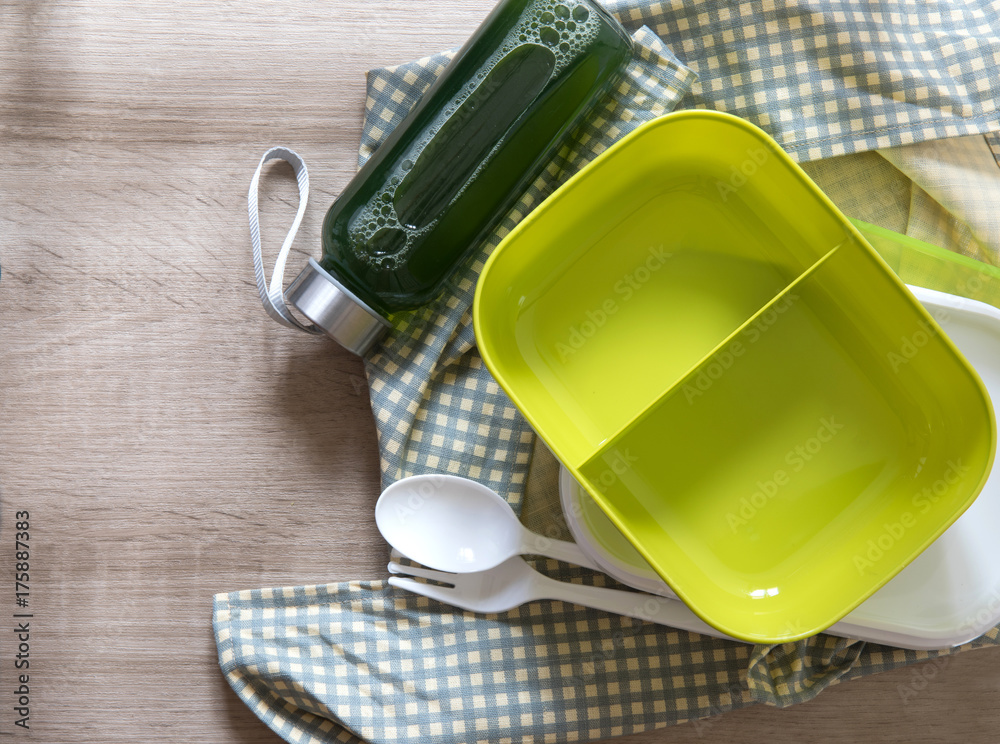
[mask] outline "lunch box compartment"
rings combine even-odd
[[[755,314],[827,252],[848,238],[843,226],[831,220],[783,218],[751,187],[730,191],[731,172],[721,155],[714,174],[706,175],[704,164],[687,160],[665,167],[638,148],[621,152],[635,161],[628,167],[578,183],[574,201],[549,203],[545,229],[531,233],[532,250],[507,260],[502,255],[493,263],[494,287],[504,295],[483,299],[497,308],[479,320],[494,346],[505,377],[520,379],[524,407],[538,412],[567,433],[565,456],[579,463],[684,375],[708,353]],[[740,151],[765,152],[757,142]],[[821,240],[826,250],[820,253],[811,247]]]
[[[940,336],[913,325],[906,299],[877,272],[857,271],[865,257],[857,244],[846,244],[831,252],[756,314],[577,469],[582,482],[612,517],[631,526],[625,534],[655,568],[679,570],[696,579],[677,591],[695,606],[709,608],[723,590],[735,596],[757,596],[754,611],[815,621],[809,595],[815,571],[843,576],[860,602],[873,590],[871,556],[902,560],[934,537],[942,516],[966,500],[990,455],[988,431],[950,415],[981,403],[966,387],[939,391],[938,380],[962,372]],[[852,286],[883,297],[881,324],[858,324],[850,306],[838,301]],[[887,355],[883,349],[905,344],[908,336],[921,346],[909,359]],[[655,555],[642,548],[657,545]]]
[[[800,639],[832,625],[907,565],[973,502],[992,466],[996,433],[991,402],[982,382],[932,319],[841,213],[765,134],[743,120],[714,112],[682,112],[646,125],[575,176],[507,236],[482,271],[473,310],[477,339],[486,365],[548,446],[649,564],[702,619],[731,636],[764,643]]]

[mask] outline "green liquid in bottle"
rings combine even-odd
[[[592,0],[502,0],[436,82],[354,178],[328,212],[323,225],[323,257],[319,265],[353,295],[383,316],[424,304],[435,298],[454,269],[493,229],[555,154],[566,135],[619,79],[632,53],[632,40],[617,21]]]

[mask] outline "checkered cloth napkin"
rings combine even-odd
[[[438,302],[396,320],[395,332],[365,361],[379,438],[384,486],[409,474],[444,471],[480,480],[502,494],[532,527],[557,537],[563,528],[554,495],[554,463],[535,450],[535,436],[481,363],[476,349],[469,310],[478,273],[494,245],[557,185],[631,129],[676,107],[709,107],[735,112],[764,127],[800,160],[857,153],[806,164],[835,200],[858,200],[858,217],[922,237],[995,262],[998,245],[990,242],[989,219],[963,220],[947,209],[969,207],[958,195],[950,206],[941,183],[925,193],[911,181],[936,159],[897,145],[996,129],[1000,89],[990,87],[987,73],[1000,58],[1000,9],[984,5],[866,3],[748,2],[732,5],[686,0],[678,3],[614,2],[609,7],[635,31],[637,53],[626,78],[524,196],[489,241],[456,274]],[[776,647],[752,646],[709,638],[558,602],[536,602],[506,613],[481,617],[390,588],[381,580],[219,594],[215,600],[214,625],[222,671],[238,695],[268,725],[288,742],[586,741],[642,731],[762,702],[784,706],[809,699],[836,682],[939,656],[824,636]],[[442,55],[371,73],[360,160],[370,155],[443,68],[450,56]],[[907,253],[889,257],[905,281],[956,291],[938,263]],[[550,561],[536,561],[536,568],[563,580],[612,585],[610,578]],[[982,282],[979,298],[1000,305],[1000,279]],[[882,200],[856,194],[873,183],[893,185]],[[970,645],[946,653],[999,643],[996,629]],[[1000,170],[984,179],[1000,202]],[[683,52],[686,66],[669,49]]]

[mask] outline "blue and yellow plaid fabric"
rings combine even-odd
[[[487,372],[476,350],[470,312],[476,277],[494,246],[558,184],[634,127],[675,108],[706,107],[730,111],[762,126],[802,161],[938,138],[1000,130],[1000,83],[994,72],[1000,60],[1000,5],[985,3],[810,2],[801,0],[739,2],[616,0],[607,5],[635,32],[637,53],[626,78],[534,184],[481,249],[455,275],[439,301],[398,319],[392,335],[365,361],[378,433],[384,486],[409,474],[443,471],[480,480],[504,496],[519,511],[532,484],[543,507],[523,516],[555,537],[562,528],[551,509],[553,484],[527,424]],[[825,636],[779,647],[756,647],[708,638],[557,602],[537,602],[500,615],[477,616],[389,588],[382,580],[219,594],[215,602],[214,625],[222,670],[235,691],[267,725],[289,742],[545,742],[588,741],[660,727],[761,702],[782,706],[808,700],[833,683],[939,656],[935,653],[906,651]],[[370,73],[360,160],[369,156],[446,65],[448,54]],[[606,577],[548,561],[537,561],[537,568],[561,579],[612,585]],[[998,643],[996,629],[973,644],[947,653]],[[990,135],[994,153],[1000,152],[1000,140]]]

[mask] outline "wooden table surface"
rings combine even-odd
[[[245,201],[251,171],[267,145],[294,146],[310,162],[313,196],[296,248],[315,253],[322,213],[353,173],[364,100],[364,71],[458,45],[485,14],[493,0],[218,2],[2,1],[0,7],[0,422],[0,618],[0,735],[46,742],[210,742],[247,744],[279,741],[231,692],[218,669],[210,621],[212,594],[239,589],[385,576],[386,551],[372,520],[379,484],[375,433],[359,360],[328,342],[281,329],[264,315],[257,298],[249,257]],[[1000,717],[995,701],[1000,679],[1000,650],[986,650],[838,686],[811,702],[785,711],[761,707],[630,738],[622,742],[996,741]],[[30,732],[15,727],[14,543],[18,510],[30,512]],[[288,167],[273,167],[262,192],[264,240],[272,258],[294,211],[296,192]]]

